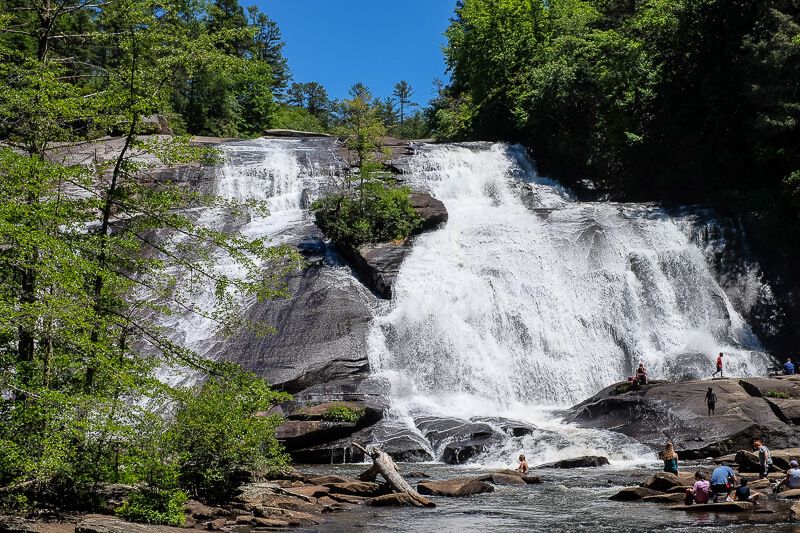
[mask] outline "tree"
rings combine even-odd
[[[407,81],[403,80],[394,85],[393,96],[396,98],[399,105],[400,127],[400,137],[403,137],[404,129],[403,131],[405,116],[405,112],[407,107],[418,105],[410,100],[414,93],[413,89]]]
[[[165,164],[215,161],[215,152],[189,145],[187,138],[151,139],[141,138],[142,118],[165,108],[171,96],[171,80],[180,65],[227,56],[218,40],[197,34],[184,22],[182,2],[126,0],[98,4],[67,0],[34,4],[38,17],[28,17],[26,11],[0,15],[0,77],[8,83],[0,95],[3,143],[0,154],[0,378],[2,426],[0,430],[0,483],[34,480],[44,486],[69,486],[77,501],[63,501],[64,505],[87,505],[88,500],[79,500],[101,481],[140,481],[128,478],[130,457],[120,458],[120,443],[136,444],[139,424],[154,414],[141,406],[163,402],[173,391],[153,379],[153,370],[172,366],[215,374],[228,374],[227,368],[203,359],[170,338],[160,325],[173,308],[187,310],[215,321],[223,332],[249,326],[239,318],[238,298],[246,293],[263,299],[285,294],[284,276],[300,264],[299,256],[290,250],[198,225],[188,210],[202,205],[246,208],[154,178],[148,160]],[[107,145],[110,155],[90,162],[76,161],[69,142],[91,140],[120,130],[124,135]],[[61,34],[61,20],[87,10],[99,31],[86,35]],[[80,38],[88,52],[83,56],[101,58],[102,66],[58,55],[70,48],[53,44]],[[246,276],[235,279],[213,268],[220,254],[230,256],[244,267]],[[190,297],[195,284],[214,285],[215,306],[199,307]],[[10,46],[22,35],[37,46]],[[259,91],[254,88],[247,104],[257,109]],[[4,31],[13,18],[14,33]]]
[[[294,82],[291,86],[288,92],[288,102],[293,105],[303,108],[319,120],[323,127],[327,128],[330,124],[332,104],[324,87],[317,82],[298,83]]]

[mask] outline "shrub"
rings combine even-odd
[[[360,420],[364,413],[363,409],[353,409],[345,405],[333,405],[325,411],[322,418],[327,421],[342,422],[357,422]]]
[[[333,194],[319,200],[312,205],[312,209],[315,213],[317,223],[326,235],[335,241],[347,243],[355,246],[369,242],[382,242],[405,239],[420,225],[421,219],[412,206],[409,199],[410,189],[406,187],[396,187],[378,179],[367,179],[358,186],[354,194],[340,193]]]
[[[788,393],[781,391],[777,391],[771,390],[764,393],[765,397],[781,399],[789,399],[790,395]]]
[[[291,399],[289,395],[271,390],[265,382],[248,373],[239,372],[227,378],[213,377],[199,390],[184,391],[171,431],[172,446],[179,454],[179,483],[193,495],[215,502],[224,501],[249,477],[250,472],[273,472],[289,464],[289,458],[276,438],[275,431],[283,419],[278,416],[256,416],[257,412],[266,410],[278,403]]]
[[[182,526],[184,522],[183,506],[187,500],[186,494],[181,491],[153,491],[144,489],[135,492],[119,507],[115,510],[115,514],[128,521],[152,524],[176,526]]]
[[[628,383],[621,383],[615,387],[613,391],[614,395],[618,395],[623,394],[629,392],[630,388],[630,384]]]

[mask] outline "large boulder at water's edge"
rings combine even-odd
[[[624,384],[612,385],[591,398],[572,408],[566,419],[586,427],[610,429],[629,436],[656,449],[662,448],[667,437],[673,441],[683,459],[717,456],[751,447],[752,438],[761,437],[773,448],[784,448],[800,445],[800,433],[796,426],[788,424],[777,415],[765,398],[751,394],[752,390],[735,379],[720,379],[711,381],[690,381],[647,385],[636,391],[623,392]],[[709,418],[703,398],[709,386],[713,387],[718,399],[715,416]],[[764,379],[762,385],[768,387],[783,387],[782,379]]]
[[[577,468],[596,467],[608,465],[609,461],[606,457],[600,456],[580,456],[582,457],[571,458],[545,464],[537,465],[536,468],[545,468],[568,469]]]
[[[669,507],[668,509],[690,512],[705,512],[728,513],[734,513],[745,512],[753,510],[753,504],[749,502],[735,502],[725,502],[689,505],[678,505]]]
[[[146,524],[131,523],[114,517],[99,515],[87,515],[75,528],[75,533],[182,533],[186,529],[166,526],[161,526]]]
[[[662,492],[644,487],[628,487],[621,490],[609,498],[610,500],[619,501],[636,501],[648,496],[652,496],[662,494]]]
[[[459,497],[491,492],[494,492],[494,487],[488,484],[473,478],[460,478],[451,480],[437,481],[422,481],[418,483],[417,490],[420,494],[427,495],[455,497]]]

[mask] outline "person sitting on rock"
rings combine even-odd
[[[723,376],[723,354],[724,353],[720,352],[716,360],[716,371],[712,374],[712,378],[718,373],[720,374],[720,378],[724,377]]]
[[[705,472],[697,471],[694,476],[695,482],[691,488],[686,489],[685,505],[692,505],[693,503],[704,504],[709,502],[710,484],[706,479]]]
[[[749,480],[742,478],[740,484],[740,486],[736,489],[734,497],[735,497],[735,501],[744,502],[749,502],[753,503],[754,507],[757,507],[757,502],[760,496],[758,493],[752,494],[750,490],[747,486]]]
[[[800,466],[797,460],[791,460],[789,464],[790,468],[786,472],[785,477],[776,486],[774,490],[776,493],[781,491],[783,487],[790,489],[795,489],[800,488]]]
[[[524,454],[520,454],[519,459],[519,465],[517,469],[517,470],[523,474],[526,474],[528,470],[528,464],[526,460],[526,458]]]
[[[792,362],[791,358],[787,358],[785,363],[783,365],[783,374],[786,375],[794,375],[795,373],[795,366]]]
[[[645,385],[648,383],[647,372],[643,364],[644,363],[640,363],[636,371],[636,377],[640,385]]]
[[[709,417],[715,415],[715,405],[717,401],[717,396],[713,391],[712,387],[709,387],[707,393],[706,393],[704,402],[707,404],[708,412]]]
[[[663,471],[672,473],[678,475],[678,454],[675,452],[673,443],[668,441],[661,455],[661,459],[663,460],[664,464]]]
[[[713,503],[717,503],[720,495],[724,495],[726,501],[731,495],[736,479],[735,473],[729,466],[721,465],[714,469],[711,474],[710,487],[713,494]]]
[[[769,470],[772,465],[772,461],[770,452],[768,448],[764,446],[762,440],[758,438],[753,440],[753,450],[758,453],[759,459],[759,478],[763,479],[767,478]]]

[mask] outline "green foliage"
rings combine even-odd
[[[445,139],[479,138],[521,141],[531,147],[541,169],[567,181],[589,177],[638,199],[716,200],[721,205],[720,191],[738,191],[744,196],[766,191],[774,197],[779,211],[789,213],[797,225],[799,210],[782,188],[794,189],[787,177],[800,166],[800,6],[795,1],[755,2],[744,0],[654,0],[626,3],[612,0],[463,0],[458,6],[447,33],[446,59],[453,79],[434,102],[431,119],[437,137]]]
[[[160,492],[145,490],[141,490],[133,492],[125,502],[115,510],[115,514],[128,521],[151,524],[165,525],[179,527],[183,525],[185,520],[183,506],[187,500],[186,494],[181,491]]]
[[[630,383],[620,383],[615,387],[613,391],[613,395],[618,395],[626,393],[630,391]]]
[[[315,202],[312,206],[317,223],[327,236],[335,241],[357,245],[369,242],[382,242],[405,239],[420,225],[421,219],[411,205],[409,198],[410,190],[406,187],[398,187],[387,183],[379,179],[368,179],[357,187],[357,195],[345,193],[331,194]]]
[[[280,104],[275,114],[272,119],[271,127],[278,129],[286,129],[310,132],[325,133],[326,129],[317,117],[301,107],[292,106]]]
[[[235,112],[224,117],[226,129],[264,128],[273,110],[271,66],[251,59],[252,29],[204,30],[207,19],[195,3],[128,0],[98,3],[68,0],[58,3],[31,3],[27,9],[0,12],[0,76],[5,82],[0,100],[0,323],[0,486],[32,482],[32,506],[46,499],[63,508],[92,509],[96,489],[101,482],[143,483],[148,494],[168,494],[171,502],[192,461],[203,465],[200,451],[187,451],[187,415],[180,414],[174,422],[161,418],[177,402],[183,412],[196,412],[207,420],[225,420],[232,405],[243,412],[278,399],[263,383],[199,356],[172,338],[163,325],[176,309],[205,317],[226,334],[260,326],[243,320],[239,302],[246,295],[262,300],[286,295],[286,275],[302,264],[299,255],[291,249],[198,225],[192,210],[199,206],[224,208],[235,214],[265,211],[260,203],[243,204],[198,193],[152,175],[155,166],[188,163],[211,164],[219,157],[214,151],[190,145],[188,137],[141,139],[142,118],[169,108],[173,99],[176,79],[201,66],[228,73],[233,89],[224,98]],[[265,467],[284,460],[272,433],[274,422],[256,424],[234,417],[229,422],[232,435],[246,436],[237,453],[256,458],[238,463],[235,468]],[[230,380],[225,402],[209,400],[205,410],[191,408],[190,391],[175,390],[155,379],[156,370],[214,376],[212,382]],[[89,141],[109,132],[123,135],[105,146],[106,156],[87,162],[72,156],[64,141]],[[243,277],[230,277],[214,268],[220,257],[228,257],[243,268]],[[192,492],[205,482],[204,473],[225,476],[227,467],[210,465],[186,484]],[[209,300],[201,307],[195,304],[194,293],[210,286]],[[134,507],[158,509],[158,501],[140,499]],[[166,502],[159,512],[170,512]]]
[[[364,413],[363,409],[354,409],[342,404],[334,405],[328,408],[324,413],[322,417],[323,420],[337,422],[348,422],[355,423],[360,420]]]
[[[180,451],[179,467],[181,485],[187,488],[191,494],[212,501],[223,501],[246,479],[248,472],[255,471],[267,473],[280,469],[289,463],[289,459],[275,437],[275,430],[282,420],[277,416],[255,416],[258,411],[265,411],[277,403],[290,399],[289,395],[273,391],[262,381],[249,374],[238,373],[227,379],[211,377],[199,391],[185,391],[179,395],[179,404],[170,438],[173,449]]]
[[[789,399],[790,395],[787,393],[783,391],[779,391],[769,390],[764,393],[764,396],[769,398],[784,399]]]

